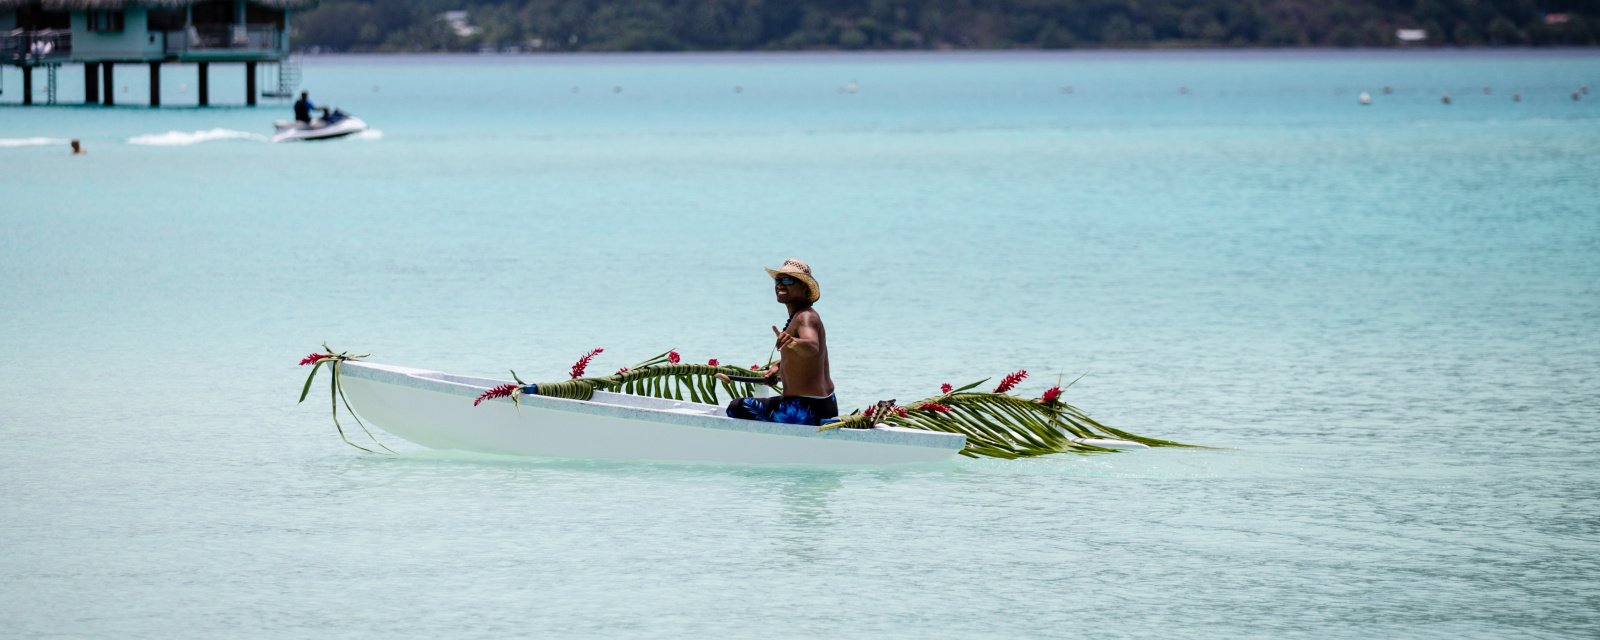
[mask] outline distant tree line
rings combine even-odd
[[[1394,46],[1398,29],[1425,29],[1428,38],[1412,46],[1600,45],[1600,0],[673,0],[326,0],[317,10],[295,16],[294,46],[340,51],[469,51],[484,48],[559,51],[624,51],[992,48],[1319,46]]]

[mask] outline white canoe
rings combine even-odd
[[[401,438],[429,448],[545,457],[778,464],[873,465],[945,461],[965,447],[965,435],[883,426],[868,430],[838,429],[818,432],[817,427],[737,420],[726,417],[721,406],[598,391],[590,401],[522,395],[520,413],[508,397],[472,404],[484,391],[511,381],[453,375],[441,372],[352,361],[341,364],[340,383],[352,408],[367,422]]]

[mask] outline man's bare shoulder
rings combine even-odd
[[[823,325],[819,314],[814,308],[808,307],[795,314],[794,321],[798,323],[820,326]]]

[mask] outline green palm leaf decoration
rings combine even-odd
[[[1132,441],[1152,447],[1175,447],[1204,448],[1163,440],[1142,437],[1106,426],[1089,417],[1076,407],[1059,401],[1061,386],[1054,387],[1039,399],[1030,399],[1004,393],[1005,385],[995,392],[970,391],[985,381],[981,381],[902,407],[896,406],[892,400],[881,402],[864,412],[859,411],[820,428],[824,430],[842,428],[869,429],[879,424],[966,435],[968,445],[960,453],[969,457],[983,456],[1007,459],[1065,453],[1112,453],[1118,450],[1089,444],[1085,440],[1108,439]]]
[[[342,440],[351,446],[369,453],[378,453],[349,441],[338,420],[338,407],[342,401],[346,409],[374,444],[390,453],[395,453],[375,438],[350,406],[344,395],[340,377],[340,365],[346,361],[354,361],[371,356],[368,354],[352,354],[348,352],[334,352],[324,341],[323,352],[312,352],[300,361],[301,366],[309,365],[313,366],[304,384],[299,402],[303,403],[308,396],[312,382],[323,365],[328,364],[331,370],[330,392],[332,417],[337,430]]]
[[[720,381],[714,377],[718,373],[734,376],[749,375],[750,371],[736,366],[676,363],[676,352],[670,350],[610,376],[600,377],[580,377],[556,383],[539,383],[531,387],[537,395],[589,401],[597,390],[709,404],[722,404],[719,391],[726,393],[728,398],[755,396],[755,385],[750,383]]]

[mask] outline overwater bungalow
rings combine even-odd
[[[274,96],[288,93],[298,82],[298,66],[286,63],[290,54],[288,20],[290,11],[314,9],[319,0],[0,0],[0,64],[21,67],[23,80],[23,104],[33,104],[35,71],[44,71],[48,103],[56,102],[56,71],[63,64],[83,64],[86,103],[114,105],[114,71],[136,65],[149,68],[150,106],[160,106],[160,73],[164,63],[193,63],[198,71],[198,105],[209,105],[209,66],[214,63],[239,63],[245,67],[246,105],[256,105],[258,95]],[[261,63],[276,66],[273,86],[258,88],[256,67]]]

